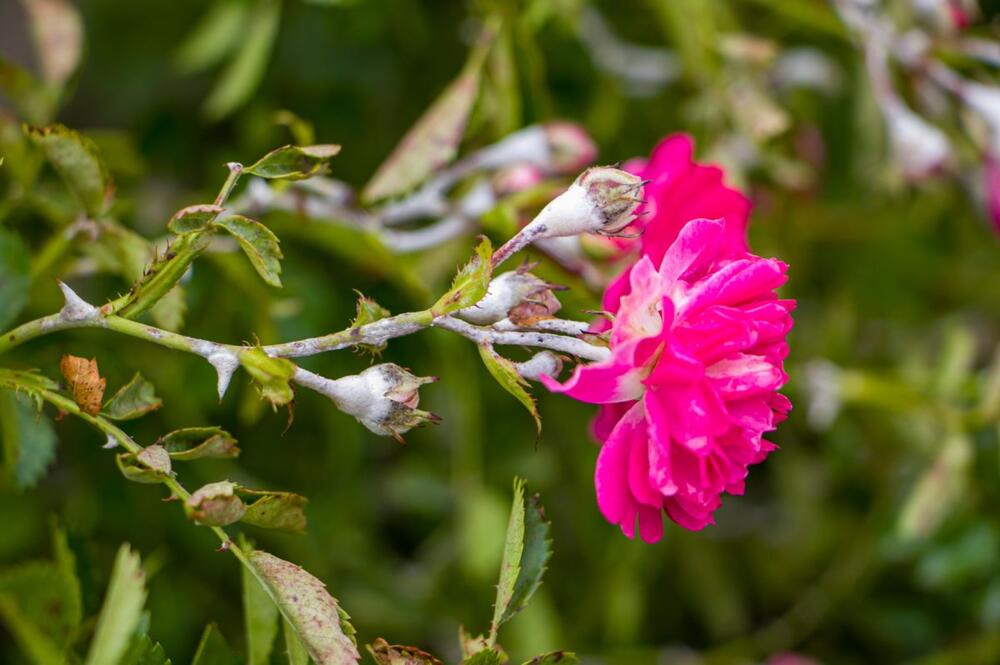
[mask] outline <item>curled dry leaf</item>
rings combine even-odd
[[[106,386],[106,380],[100,376],[96,359],[86,359],[70,355],[64,355],[60,363],[60,371],[68,383],[69,389],[74,401],[82,411],[92,416],[96,416],[100,412],[104,393]]]

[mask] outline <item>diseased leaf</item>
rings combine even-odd
[[[223,526],[237,522],[243,517],[246,507],[239,497],[235,495],[236,484],[228,481],[220,481],[203,486],[193,493],[187,500],[185,504],[188,514],[195,523],[204,526]]]
[[[362,197],[365,201],[372,202],[406,193],[420,184],[436,171],[453,159],[457,153],[471,112],[479,91],[482,66],[487,50],[487,44],[480,44],[471,54],[460,75],[448,86],[408,132],[389,156],[378,169],[363,191]]]
[[[299,533],[305,532],[306,527],[306,518],[303,510],[308,501],[304,496],[287,492],[274,492],[250,490],[240,487],[237,492],[244,497],[259,497],[248,505],[242,521],[259,527]]]
[[[286,654],[289,665],[308,665],[310,661],[308,653],[292,626],[286,619],[282,618],[282,622],[283,634],[286,647]]]
[[[235,238],[261,277],[272,286],[281,287],[280,275],[282,271],[280,261],[283,257],[277,237],[266,227],[257,221],[238,215],[232,215],[212,223],[217,227],[223,229]]]
[[[243,665],[242,659],[228,644],[217,627],[213,624],[209,624],[204,631],[191,665]]]
[[[32,35],[40,62],[42,73],[46,82],[58,88],[64,85],[76,69],[79,62],[83,44],[83,27],[79,12],[74,5],[66,0],[21,0],[31,21]]]
[[[88,216],[95,219],[101,216],[108,208],[113,192],[113,184],[95,143],[90,139],[73,130],[57,123],[47,127],[24,126],[24,130],[30,139],[41,148],[54,168],[80,202]]]
[[[328,160],[340,152],[341,146],[330,144],[320,144],[308,146],[299,146],[287,145],[270,152],[252,165],[243,169],[246,173],[269,179],[297,180],[306,179],[326,171]]]
[[[104,406],[102,413],[104,417],[114,420],[123,421],[135,419],[158,409],[162,406],[162,400],[156,396],[154,386],[137,372],[129,383],[122,387]]]
[[[454,279],[450,289],[432,306],[431,310],[435,317],[442,316],[476,304],[486,295],[492,276],[492,245],[487,237],[481,236],[474,255],[466,265],[461,268]]]
[[[157,442],[166,449],[172,459],[182,461],[187,461],[205,458],[236,458],[240,452],[235,437],[219,427],[204,427],[202,428],[187,428],[173,431],[160,438]]]
[[[359,661],[360,656],[353,638],[353,629],[348,622],[348,618],[322,582],[298,566],[258,549],[250,554],[250,560],[254,570],[278,605],[282,613],[292,626],[316,665],[350,665]]]
[[[27,394],[4,390],[0,390],[0,439],[3,445],[3,457],[5,470],[17,487],[24,489],[34,486],[44,474],[54,459],[57,440],[55,432],[50,419],[38,410]]]
[[[268,401],[275,407],[287,404],[295,397],[289,382],[295,374],[295,365],[286,359],[269,357],[261,348],[257,347],[240,352],[240,362],[257,384],[262,398]]]
[[[351,325],[352,328],[358,328],[390,316],[390,312],[379,304],[374,300],[363,295],[360,291],[355,291],[358,295],[358,300],[356,306],[356,315]],[[379,344],[359,344],[355,346],[358,351],[364,353],[369,353],[373,355],[378,355],[386,348],[387,344],[383,342]]]
[[[224,207],[213,204],[200,204],[186,207],[179,210],[173,215],[168,223],[168,229],[174,233],[180,234],[203,229],[214,221],[216,217],[224,211]]]
[[[535,402],[528,389],[529,383],[517,371],[515,364],[510,360],[498,354],[490,344],[481,344],[479,348],[480,355],[489,372],[501,387],[516,398],[528,411],[534,419],[536,428],[536,436],[541,436],[542,422]]]
[[[219,120],[231,113],[248,101],[263,79],[280,23],[281,0],[258,0],[249,13],[249,18],[240,33],[235,54],[223,71],[203,107],[206,116],[213,120]]]
[[[260,582],[247,567],[241,567],[243,611],[246,636],[247,665],[268,665],[279,624],[279,610]]]
[[[539,655],[524,663],[523,665],[577,665],[581,660],[573,652],[559,651]]]
[[[390,645],[383,638],[378,638],[366,648],[378,665],[443,665],[441,661],[432,655],[414,647],[398,645]]]
[[[119,549],[112,572],[109,585],[86,660],[84,665],[118,665],[139,622],[147,594],[145,586],[145,574],[141,568],[139,556],[130,550],[126,543]]]
[[[95,416],[100,412],[103,396],[106,386],[106,380],[100,376],[96,359],[87,360],[76,356],[64,355],[60,362],[60,371],[67,382],[69,390],[75,402],[83,412]]]
[[[537,495],[531,497],[525,503],[523,479],[517,478],[514,483],[514,497],[507,530],[491,630],[494,635],[500,626],[523,609],[540,584],[548,560],[551,554],[549,537],[550,525],[545,520]]]
[[[170,458],[165,449],[158,445],[152,445],[142,450],[136,455],[127,452],[116,455],[116,462],[122,474],[129,480],[140,483],[149,484],[161,483],[171,472]]]
[[[0,330],[5,330],[8,326],[20,313],[27,301],[29,287],[31,283],[30,272],[30,251],[20,236],[4,228],[0,228]]]

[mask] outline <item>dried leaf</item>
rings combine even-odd
[[[75,402],[83,412],[95,416],[100,412],[103,396],[106,386],[106,380],[100,376],[96,359],[89,360],[71,355],[64,355],[60,363],[60,371],[68,383],[69,390]]]

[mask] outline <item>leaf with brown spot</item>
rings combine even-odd
[[[352,665],[361,659],[353,637],[353,629],[347,621],[347,617],[321,581],[300,567],[258,549],[250,554],[250,562],[255,573],[278,605],[282,613],[292,626],[316,665]]]
[[[374,642],[366,647],[378,665],[442,665],[442,661],[432,655],[414,647],[398,645],[391,645],[381,638],[377,638]]]
[[[64,355],[60,363],[60,371],[68,383],[69,389],[73,399],[80,409],[91,416],[95,416],[100,412],[103,396],[106,386],[106,380],[100,376],[96,359],[89,360],[71,355]]]
[[[224,526],[239,521],[243,516],[246,510],[246,506],[239,497],[235,495],[236,484],[229,481],[221,481],[203,486],[193,493],[187,500],[185,505],[188,513],[192,520],[197,524],[205,526]]]
[[[236,489],[240,495],[255,499],[248,506],[242,521],[259,527],[280,530],[295,533],[303,533],[306,528],[306,518],[303,510],[308,501],[306,497],[294,493],[286,492],[258,491],[240,487]]]

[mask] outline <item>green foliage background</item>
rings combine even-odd
[[[783,47],[807,44],[821,49],[843,68],[844,88],[830,100],[805,95],[783,99],[798,123],[817,126],[827,149],[813,186],[791,192],[763,171],[748,174],[756,204],[750,235],[757,254],[778,256],[792,266],[786,296],[798,299],[787,390],[797,408],[773,438],[782,448],[751,473],[746,496],[726,499],[716,527],[694,534],[671,525],[659,545],[628,541],[598,515],[591,478],[597,450],[587,431],[593,408],[537,391],[545,430],[536,446],[532,420],[490,379],[471,343],[430,330],[391,343],[383,358],[442,381],[423,390],[421,403],[444,417],[443,425],[410,433],[405,447],[369,434],[317,394],[299,391],[293,424],[264,408],[243,376],[219,404],[211,370],[200,360],[102,331],[61,332],[16,349],[8,361],[55,376],[62,353],[97,358],[110,387],[125,384],[137,369],[156,385],[165,407],[129,428],[141,444],[184,426],[221,425],[241,440],[238,461],[208,461],[184,468],[189,487],[223,478],[307,495],[310,527],[305,537],[248,530],[256,542],[323,579],[349,612],[362,640],[385,638],[449,655],[459,625],[488,626],[513,475],[523,475],[541,495],[553,525],[554,553],[545,582],[531,606],[510,624],[501,641],[518,657],[563,647],[603,663],[757,662],[791,649],[830,663],[902,662],[987,663],[1000,661],[1000,496],[997,427],[982,407],[1000,370],[993,358],[1000,334],[1000,245],[958,184],[941,180],[909,189],[887,178],[882,137],[857,53],[823,2],[726,2],[723,26],[698,23],[700,2],[596,3],[617,31],[631,41],[678,48],[689,60],[685,78],[644,99],[629,97],[617,80],[595,68],[569,20],[578,2],[284,1],[274,49],[248,102],[218,120],[201,112],[227,63],[188,75],[177,70],[176,53],[206,9],[194,0],[164,3],[88,0],[81,5],[88,37],[82,66],[59,120],[97,139],[117,179],[121,221],[149,237],[160,235],[174,209],[213,197],[229,160],[251,161],[289,138],[272,114],[286,108],[314,123],[318,140],[343,144],[333,174],[360,187],[466,59],[472,17],[494,10],[529,17],[514,49],[519,77],[513,127],[555,117],[580,121],[599,143],[602,164],[646,154],[667,132],[690,131],[703,147],[712,145],[737,111],[718,95],[733,74],[711,52],[721,31],[750,31],[776,40]],[[177,662],[187,662],[206,623],[215,621],[232,644],[242,643],[240,570],[154,488],[123,481],[97,434],[70,418],[56,423],[57,459],[34,489],[19,492],[9,480],[0,495],[0,563],[48,555],[50,514],[67,529],[82,572],[85,614],[97,611],[115,552],[124,540],[142,553],[149,577],[150,633]],[[273,227],[284,242],[284,290],[270,289],[236,257],[208,257],[198,262],[188,287],[187,334],[220,341],[282,341],[339,329],[350,322],[357,288],[394,312],[424,307],[473,248],[469,237],[411,262],[428,289],[401,288],[391,265],[352,267],[350,247],[331,252],[285,221]],[[809,369],[819,357],[845,369],[824,387],[842,396],[843,410],[827,429],[809,423]],[[951,436],[967,436],[972,456],[968,467],[913,494]],[[341,351],[303,361],[302,365],[331,377],[362,370],[369,359]],[[61,299],[51,274],[34,282],[22,320],[56,311]],[[1,220],[36,246],[49,231],[38,210],[22,206]],[[938,528],[900,529],[904,507],[922,500],[941,516]],[[117,277],[80,281],[81,296],[98,303],[127,288]],[[474,122],[467,144],[482,145],[509,130],[496,115]],[[13,17],[0,28],[0,49],[27,52]],[[26,662],[2,631],[0,661]],[[790,139],[766,147],[783,155]],[[0,16],[18,16],[8,1]]]

